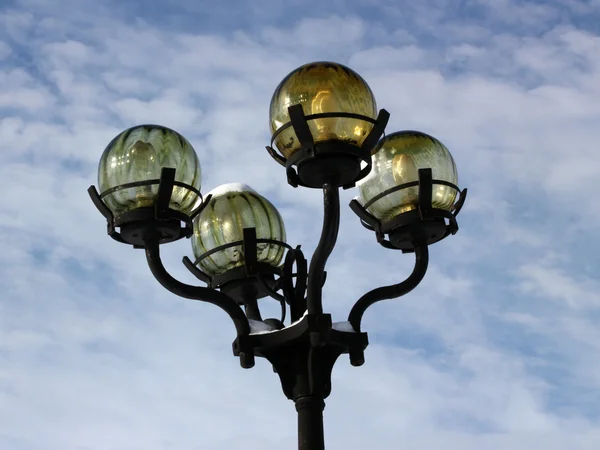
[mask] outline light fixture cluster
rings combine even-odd
[[[253,367],[255,355],[268,359],[280,377],[285,395],[296,402],[299,415],[300,449],[323,449],[322,415],[323,401],[330,393],[331,371],[338,356],[347,352],[353,365],[362,365],[368,340],[361,328],[361,319],[367,308],[376,302],[404,295],[418,285],[428,268],[428,246],[458,231],[456,217],[465,200],[466,190],[459,191],[456,166],[448,149],[434,137],[418,131],[401,131],[383,135],[390,113],[378,109],[374,96],[366,81],[350,68],[332,62],[315,62],[292,71],[277,87],[270,105],[271,145],[266,147],[270,155],[285,168],[289,185],[323,189],[324,217],[321,237],[309,265],[300,247],[287,244],[284,223],[274,205],[245,184],[222,185],[202,197],[200,161],[190,143],[176,131],[157,125],[139,125],[122,132],[107,146],[100,160],[97,190],[93,185],[88,191],[97,208],[106,217],[109,235],[118,241],[145,249],[147,262],[155,278],[167,289],[182,297],[209,302],[225,310],[233,320],[238,333],[233,348],[243,367]],[[339,190],[357,187],[359,196],[349,204],[364,226],[375,233],[378,242],[386,247],[416,254],[413,273],[399,284],[377,288],[363,295],[351,309],[347,322],[333,324],[330,315],[323,312],[322,292],[326,277],[325,264],[337,241],[340,216]],[[160,258],[159,246],[185,237],[191,238],[194,258],[183,258],[184,265],[207,286],[193,286],[179,282],[166,271]],[[262,319],[258,301],[267,296],[281,302],[281,318]]]

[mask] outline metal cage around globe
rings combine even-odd
[[[158,125],[141,125],[127,129],[115,137],[104,150],[99,164],[98,175],[98,186],[104,202],[116,216],[135,209],[154,206],[159,184],[152,184],[120,188],[128,183],[141,183],[160,179],[162,167],[175,168],[175,181],[189,186],[194,189],[175,185],[169,204],[170,208],[188,215],[198,202],[201,185],[201,166],[195,151],[187,139],[174,130]]]
[[[248,186],[238,183],[233,183],[220,186],[210,192],[211,198],[207,205],[194,220],[194,233],[192,237],[192,244],[194,255],[198,262],[198,267],[209,276],[215,276],[244,265],[244,257],[242,247],[243,234],[244,228],[256,228],[256,239],[268,239],[286,243],[286,233],[282,217],[272,203]],[[257,245],[257,262],[264,263],[276,267],[281,263],[285,250],[284,246],[273,243],[259,243]],[[226,248],[204,257],[206,253],[216,248],[234,242],[240,242],[240,245]]]
[[[287,108],[296,104],[301,104],[305,115],[328,113],[352,113],[375,119],[377,115],[377,107],[374,95],[365,80],[353,70],[341,64],[330,62],[314,62],[302,66],[293,71],[283,79],[273,94],[270,106],[270,129],[273,134],[291,120]],[[333,140],[338,140],[360,146],[373,127],[373,123],[356,118],[342,117],[310,119],[308,124],[315,143]],[[275,139],[274,144],[284,157],[288,158],[300,148],[300,143],[292,126],[281,132]]]
[[[445,181],[457,186],[458,178],[455,162],[448,149],[437,139],[425,133],[414,131],[400,131],[388,135],[381,139],[372,157],[372,171],[359,185],[359,202],[364,205],[380,194],[394,187],[419,180],[418,169],[431,168],[433,179]],[[374,202],[367,208],[369,212],[384,223],[403,213],[416,209],[419,201],[419,186],[412,186],[391,193],[382,197]],[[458,193],[456,189],[446,185],[434,183],[432,191],[432,207],[450,211],[454,204]]]

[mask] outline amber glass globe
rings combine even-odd
[[[129,183],[147,181],[160,178],[162,167],[176,168],[175,180],[187,184],[199,191],[201,186],[201,170],[198,158],[191,144],[180,134],[168,128],[155,125],[142,125],[125,130],[113,139],[104,151],[100,161],[98,173],[98,185],[101,194],[112,188]],[[113,214],[118,215],[137,208],[154,206],[159,184],[120,189],[102,198]],[[198,200],[198,195],[185,187],[175,186],[170,201],[170,208],[184,213],[189,214]]]
[[[359,114],[374,119],[377,115],[376,101],[370,88],[363,78],[348,67],[333,62],[315,62],[303,66],[293,71],[283,79],[273,95],[270,106],[270,126],[272,134],[290,121],[287,107],[301,103],[305,115],[341,112]],[[373,127],[372,122],[351,118],[321,118],[307,121],[315,143],[335,139],[358,145],[361,145]],[[287,159],[300,147],[300,143],[291,126],[281,133],[275,141],[275,146]]]
[[[209,193],[212,197],[209,203],[194,220],[194,234],[192,238],[192,245],[194,254],[197,259],[214,248],[230,243],[243,241],[243,228],[255,228],[257,239],[269,239],[285,242],[286,234],[282,218],[274,206],[266,199],[258,194],[248,186],[236,183],[220,186]],[[241,244],[216,252],[200,260],[198,264],[199,268],[208,275],[213,276],[244,265],[244,257]],[[277,267],[281,263],[285,249],[280,245],[269,243],[257,243],[257,261]]]
[[[401,131],[386,136],[379,143],[372,158],[373,167],[371,172],[359,185],[359,202],[364,205],[379,194],[393,187],[418,180],[418,170],[424,168],[431,168],[433,180],[442,180],[457,185],[458,179],[455,163],[448,149],[438,140],[424,133],[413,131]],[[419,190],[418,185],[397,191],[381,198],[368,207],[368,211],[384,223],[403,213],[416,209],[419,201]],[[432,207],[441,209],[450,210],[456,199],[457,191],[449,186],[434,184],[432,195]]]

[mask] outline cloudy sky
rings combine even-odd
[[[320,231],[321,193],[288,187],[284,173],[263,148],[269,142],[268,105],[277,83],[290,71],[307,62],[330,59],[351,66],[369,82],[381,107],[392,113],[388,132],[413,128],[436,136],[453,152],[461,186],[469,188],[470,196],[459,218],[460,234],[431,247],[431,267],[423,283],[405,299],[377,305],[368,311],[363,326],[371,334],[364,367],[356,368],[340,357],[325,414],[327,446],[332,449],[559,450],[600,448],[600,237],[600,198],[597,185],[600,172],[600,1],[424,0],[417,2],[398,0],[274,0],[236,1],[0,0],[0,305],[0,448],[7,450],[222,450],[295,449],[295,412],[265,360],[244,371],[230,352],[235,330],[227,316],[215,307],[178,298],[163,290],[150,275],[142,254],[106,237],[104,221],[87,197],[86,188],[96,182],[98,160],[106,144],[121,130],[140,123],[157,123],[176,129],[190,140],[202,161],[204,193],[223,183],[242,181],[273,201],[285,219],[290,243],[312,252]],[[370,288],[403,279],[412,269],[412,257],[381,249],[345,205],[357,193],[344,192],[340,242],[330,261],[324,308],[343,321],[354,301]],[[192,251],[188,240],[165,247],[165,263],[180,280],[193,281],[179,261]]]

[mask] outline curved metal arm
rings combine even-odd
[[[257,277],[260,283],[263,288],[268,294],[271,297],[279,302],[281,306],[281,315],[280,322],[284,323],[287,314],[286,301],[285,296],[278,293],[275,291],[281,289],[278,287],[272,288],[265,280],[261,273],[257,273]]]
[[[413,271],[407,279],[400,283],[393,285],[377,288],[370,291],[361,297],[352,308],[348,316],[348,320],[356,332],[360,332],[360,328],[362,317],[367,308],[379,301],[396,298],[405,295],[414,289],[423,279],[427,271],[429,258],[428,249],[427,245],[415,246],[415,253],[416,259]]]
[[[268,284],[263,275],[259,272],[257,272],[256,276],[264,290],[265,290],[270,297],[280,302],[286,303],[285,297],[277,292],[279,289],[279,287],[273,287]]]
[[[323,312],[322,307],[322,290],[325,273],[325,265],[336,243],[339,229],[340,215],[340,209],[339,188],[329,184],[323,185],[324,203],[324,215],[322,232],[320,240],[316,249],[311,259],[308,276],[307,307],[309,314],[319,314]]]
[[[285,301],[290,307],[290,311],[291,321],[294,322],[301,318],[306,310],[306,300],[305,296],[306,292],[308,273],[307,262],[301,249],[300,244],[296,248],[289,251],[286,256],[281,277],[281,286]],[[294,273],[294,263],[296,266],[296,273]]]
[[[237,331],[238,336],[247,336],[251,333],[249,323],[242,309],[232,298],[221,292],[210,288],[194,286],[182,283],[171,276],[165,268],[161,260],[160,255],[159,245],[156,239],[146,240],[145,251],[148,264],[153,275],[161,285],[174,294],[185,298],[207,302],[215,305],[226,311],[233,321]]]

